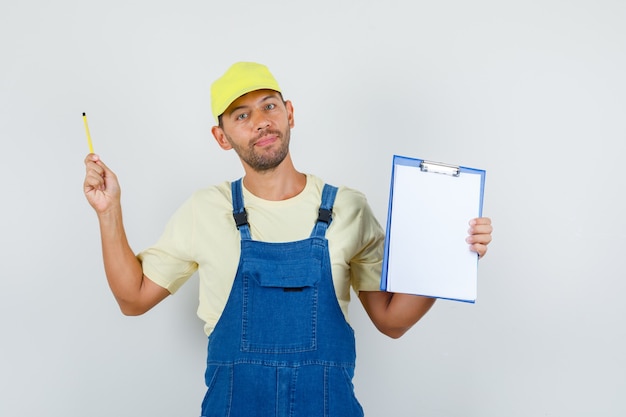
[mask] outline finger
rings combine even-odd
[[[470,220],[469,224],[472,226],[477,225],[490,225],[491,223],[491,219],[487,217],[478,217],[480,218],[475,218],[471,220]]]
[[[110,180],[117,181],[117,177],[113,171],[109,169],[107,165],[103,162],[97,154],[90,153],[85,159],[86,169],[87,172],[85,184],[87,187],[87,178],[89,178],[89,185],[97,189],[102,190],[106,188],[107,181]]]
[[[488,249],[487,245],[479,244],[474,244],[470,246],[470,250],[477,253],[479,258],[481,258],[486,254]]]
[[[86,165],[89,162],[96,162],[100,160],[99,156],[98,155],[93,153],[89,153],[85,158],[84,161]]]
[[[467,232],[471,235],[476,234],[488,234],[492,233],[493,229],[491,223],[491,219],[486,217],[477,218],[473,219],[469,222],[470,226]]]
[[[101,171],[95,169],[88,169],[85,177],[84,182],[85,189],[89,188],[100,189],[104,187],[104,178]]]
[[[91,175],[95,174],[101,176],[104,174],[104,170],[102,166],[99,162],[99,157],[94,154],[88,154],[84,161],[86,170],[86,175]]]
[[[112,172],[104,162],[100,159],[99,155],[92,153],[91,153],[86,156],[85,161],[85,165],[88,167],[92,167],[97,166],[102,168],[104,173],[107,175],[112,173]]]
[[[99,159],[97,156],[98,155],[90,154],[85,158],[86,172],[84,183],[85,189],[86,191],[93,188],[97,189],[101,189],[104,185],[104,168],[98,163]]]
[[[105,174],[104,173],[104,168],[101,163],[93,161],[86,161],[85,163],[86,167],[86,171],[87,173],[91,172],[95,172],[99,175]]]
[[[493,230],[493,227],[489,224],[487,225],[479,225],[471,226],[468,230],[468,234],[470,235],[485,234],[491,234]]]
[[[474,234],[472,235],[471,235],[466,238],[466,242],[470,244],[481,244],[485,245],[489,244],[492,240],[492,238],[491,234]]]

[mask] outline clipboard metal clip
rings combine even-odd
[[[428,172],[444,174],[449,175],[456,177],[460,176],[460,167],[458,166],[441,163],[428,161],[422,161],[420,164],[420,168],[422,172]]]

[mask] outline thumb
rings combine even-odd
[[[115,175],[113,171],[103,162],[99,155],[91,153],[87,156],[86,161],[90,161],[101,167],[103,171],[104,177],[114,177]]]
[[[85,181],[85,187],[86,191],[93,190],[105,191],[107,188],[110,191],[114,191],[119,188],[116,175],[100,158],[97,154],[89,153],[85,159],[85,162],[87,170]]]

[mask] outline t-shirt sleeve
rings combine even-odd
[[[375,217],[372,210],[363,194],[358,193],[355,203],[356,211],[354,214],[356,218],[356,226],[359,230],[356,234],[358,237],[356,251],[350,261],[350,275],[351,285],[356,292],[363,291],[379,291],[382,267],[382,262],[384,251],[384,231]]]
[[[142,264],[144,275],[157,284],[173,294],[189,279],[198,268],[198,264],[194,259],[194,255],[192,251],[194,235],[194,204],[192,196],[175,212],[168,222],[163,233],[156,244],[139,253],[137,257]]]

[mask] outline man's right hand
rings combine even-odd
[[[89,203],[97,212],[100,225],[103,255],[105,271],[109,285],[123,313],[127,315],[136,315],[143,314],[170,294],[168,290],[156,284],[143,274],[142,265],[128,244],[123,224],[120,201],[120,187],[116,176],[100,159],[98,155],[91,153],[85,157],[86,174],[84,182],[84,193]]]
[[[91,153],[85,158],[86,174],[84,184],[84,193],[89,203],[99,215],[105,213],[111,209],[120,205],[120,188],[118,180],[116,176],[100,159],[98,155]]]

